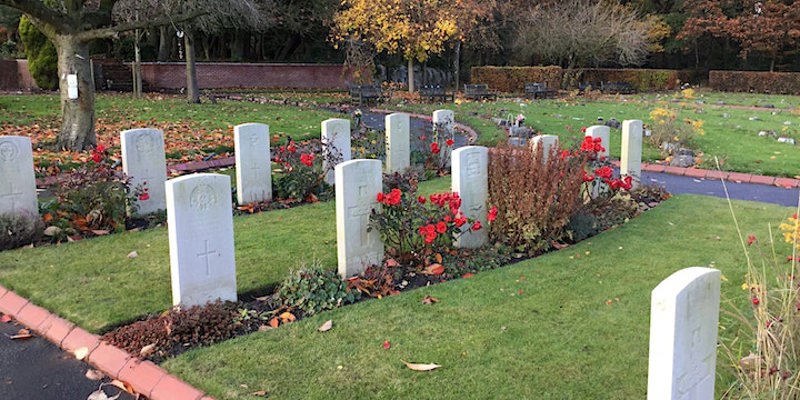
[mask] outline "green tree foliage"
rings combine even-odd
[[[27,57],[29,70],[36,83],[40,88],[48,90],[54,90],[58,88],[58,59],[56,50],[52,42],[33,25],[27,16],[23,15],[20,20],[19,30],[20,36],[24,45]]]

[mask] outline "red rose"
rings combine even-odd
[[[585,171],[582,180],[585,182],[590,182],[594,180],[594,176],[586,174],[586,172]]]
[[[425,204],[426,202],[426,198],[423,196],[418,196],[418,197],[417,201],[421,204]]]
[[[100,144],[96,146],[96,151],[101,153],[105,151],[106,149],[106,147],[104,145]]]
[[[595,169],[594,173],[599,177],[602,179],[609,179],[611,178],[613,174],[613,170],[609,167],[605,166],[600,168]]]
[[[99,153],[95,152],[91,155],[92,160],[96,163],[99,163],[102,159],[101,155]]]
[[[498,211],[496,207],[492,207],[489,211],[487,217],[488,221],[491,222],[495,220],[497,216],[497,213]]]
[[[383,202],[385,198],[385,194],[381,192],[379,192],[376,199],[377,201],[382,203]]]
[[[314,154],[302,154],[300,157],[300,162],[305,165],[309,167],[313,166]]]
[[[479,220],[478,220],[474,222],[471,228],[471,229],[475,231],[480,230],[482,226]]]
[[[444,222],[441,221],[436,224],[436,232],[440,234],[442,234],[446,232],[447,230],[447,226],[445,222]]]
[[[446,145],[449,146],[453,146],[454,142],[454,140],[452,139],[447,139],[446,141]]]
[[[431,142],[430,149],[433,154],[437,154],[441,151],[440,150],[438,143],[434,143],[436,142],[432,143]]]

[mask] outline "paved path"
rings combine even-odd
[[[695,178],[686,176],[680,176],[663,173],[643,172],[642,177],[642,184],[655,184],[663,186],[672,194],[693,194],[726,198],[722,182],[718,179]],[[796,188],[787,188],[771,185],[748,183],[740,183],[732,181],[725,181],[731,199],[754,201],[777,204],[790,207],[797,207],[800,191]]]

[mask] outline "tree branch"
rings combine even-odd
[[[0,0],[0,5],[4,5],[22,12],[38,20],[43,24],[52,26],[57,33],[67,33],[73,30],[72,20],[66,15],[56,11],[48,7],[41,0]]]
[[[97,28],[81,32],[75,35],[79,41],[85,42],[97,39],[102,39],[115,37],[121,32],[165,25],[172,23],[182,22],[193,19],[206,14],[206,12],[197,10],[186,14],[180,14],[174,17],[165,17],[143,21],[137,21],[122,23],[104,28]]]

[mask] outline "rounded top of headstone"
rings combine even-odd
[[[261,123],[245,123],[234,126],[234,132],[239,132],[243,133],[248,132],[254,132],[252,131],[259,132],[265,130],[269,133],[269,125]]]

